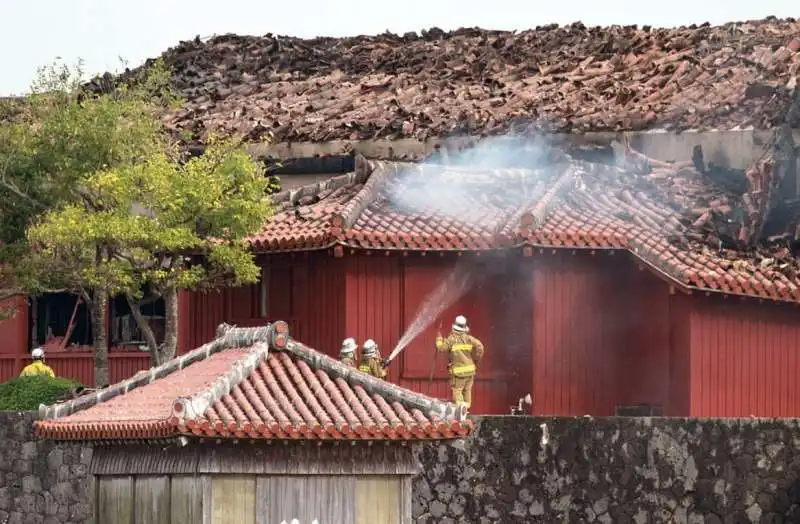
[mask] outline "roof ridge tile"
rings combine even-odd
[[[222,323],[217,329],[217,338],[181,356],[174,358],[163,364],[140,372],[128,379],[111,386],[63,403],[49,405],[39,404],[39,418],[43,420],[64,417],[119,396],[164,377],[195,363],[206,359],[218,352],[234,347],[246,347],[262,341],[268,341],[271,334],[271,325],[255,328],[238,328]]]
[[[359,177],[357,172],[351,172],[300,186],[296,188],[284,190],[274,194],[270,198],[272,203],[275,205],[286,203],[293,204],[300,198],[307,196],[315,196],[329,189],[334,190],[348,185],[352,185],[359,182]]]
[[[359,155],[356,160],[356,178],[366,178],[364,185],[358,193],[344,206],[342,210],[331,218],[331,225],[334,236],[341,236],[354,225],[363,211],[379,197],[381,191],[386,185],[389,179],[401,171],[415,165],[414,163],[393,162],[377,160],[368,160],[364,157]]]
[[[189,420],[201,417],[209,407],[213,406],[215,402],[231,392],[234,388],[253,373],[260,363],[267,359],[269,351],[269,344],[265,341],[260,341],[251,346],[251,350],[247,355],[233,363],[227,373],[218,377],[207,389],[191,396],[178,397],[173,404],[173,415],[180,424],[184,424]]]

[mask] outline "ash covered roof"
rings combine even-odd
[[[555,25],[517,32],[462,29],[450,32],[434,29],[417,34],[304,39],[270,35],[259,37],[227,35],[181,43],[163,54],[176,71],[176,83],[189,102],[166,120],[170,128],[201,140],[209,130],[224,129],[247,135],[253,141],[267,136],[278,142],[446,137],[456,135],[496,135],[541,130],[570,132],[705,128],[730,129],[739,126],[770,129],[779,120],[788,90],[794,86],[800,65],[800,21],[769,19],[758,21],[664,29],[645,27],[587,27],[580,23],[560,27]]]
[[[180,436],[206,438],[284,440],[289,439],[324,440],[413,440],[458,438],[467,435],[473,427],[462,408],[411,391],[375,378],[349,367],[290,338],[285,322],[278,322],[262,328],[238,328],[222,325],[216,340],[158,367],[142,372],[127,380],[74,400],[40,409],[41,419],[34,424],[39,436],[56,440],[109,441],[163,440]]]

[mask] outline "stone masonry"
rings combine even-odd
[[[800,523],[800,420],[705,420],[638,418],[547,418],[543,417],[478,417],[474,434],[464,441],[421,444],[416,452],[423,471],[413,483],[413,514],[417,523],[483,524],[494,523],[672,523]],[[89,471],[91,449],[39,440],[31,434],[35,413],[0,413],[0,524],[75,524],[87,522],[92,481]]]
[[[38,439],[33,434],[32,422],[37,418],[35,413],[0,413],[0,518],[0,524],[76,524],[86,522],[89,510],[88,497],[92,480],[89,471],[92,449],[71,445],[60,445]]]
[[[465,441],[419,447],[418,458],[424,470],[413,486],[413,513],[417,523],[556,523],[560,522],[637,523],[800,523],[800,420],[689,420],[685,419],[485,417],[479,420],[475,433]]]

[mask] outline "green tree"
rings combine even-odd
[[[0,166],[5,155],[14,161],[16,176],[0,180],[6,197],[13,195],[28,202],[17,225],[2,232],[16,251],[15,281],[32,294],[58,289],[77,293],[90,306],[93,325],[96,385],[108,384],[108,346],[105,334],[106,309],[109,298],[123,293],[127,299],[136,322],[146,340],[154,366],[174,356],[177,344],[178,322],[177,296],[180,289],[208,288],[257,282],[259,273],[245,239],[260,229],[269,213],[269,182],[261,165],[250,158],[239,139],[211,138],[203,156],[185,160],[163,130],[158,111],[175,100],[168,84],[169,72],[158,62],[130,84],[115,86],[100,95],[90,95],[63,74],[57,96],[35,96],[32,103],[38,116],[10,124],[6,136],[16,136],[21,147],[7,146],[0,154]],[[155,298],[163,298],[166,310],[166,334],[163,343],[158,343],[140,308]]]

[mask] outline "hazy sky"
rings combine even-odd
[[[717,23],[775,16],[800,16],[800,0],[537,0],[392,0],[388,1],[322,0],[269,1],[260,0],[0,0],[0,95],[16,94],[26,91],[38,67],[59,57],[71,64],[82,58],[89,73],[117,69],[120,56],[135,66],[146,58],[156,56],[181,40],[227,33],[262,35],[269,32],[305,37],[322,35],[331,36],[378,33],[388,30],[398,33],[435,26],[448,30],[468,25],[499,29],[522,29],[555,22],[564,24],[580,20],[588,25],[639,24],[670,26],[705,22]]]

